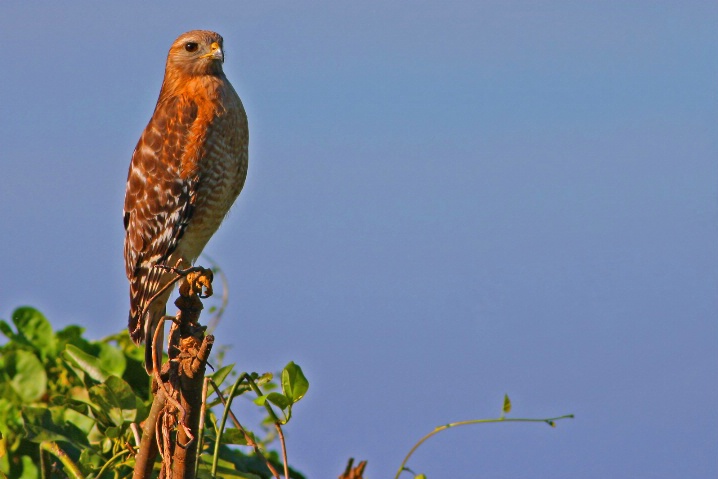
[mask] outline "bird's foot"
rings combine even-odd
[[[180,295],[187,297],[195,295],[203,299],[212,296],[213,292],[212,286],[213,276],[213,272],[209,269],[198,267],[194,267],[192,271],[187,273],[185,279],[180,286],[179,291]]]

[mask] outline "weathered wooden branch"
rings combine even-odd
[[[177,433],[173,454],[172,479],[189,479],[194,478],[196,467],[196,454],[198,445],[199,425],[202,409],[202,389],[207,362],[214,340],[214,336],[204,336],[204,329],[196,323],[203,305],[196,294],[191,296],[180,296],[175,304],[180,308],[180,315],[189,314],[192,319],[181,318],[180,326],[174,329],[179,331],[179,345],[177,358],[171,358],[171,379],[175,373],[178,380],[180,403],[186,415],[186,428],[180,428]],[[173,372],[175,364],[177,371]]]
[[[153,467],[158,450],[155,431],[160,415],[166,404],[166,398],[163,390],[154,391],[155,396],[150,412],[142,428],[142,436],[138,452],[135,457],[135,466],[133,474],[133,479],[142,479],[151,477]]]
[[[213,335],[205,336],[205,328],[197,324],[203,306],[200,298],[211,296],[212,271],[199,268],[176,272],[185,277],[179,288],[180,295],[175,304],[179,310],[173,322],[168,340],[169,361],[163,365],[159,374],[153,376],[153,391],[155,398],[149,415],[143,426],[143,433],[132,479],[149,479],[157,454],[162,454],[163,464],[160,474],[160,478],[185,479],[194,479],[196,472],[196,462],[200,419],[202,411],[202,389],[207,362],[214,340]]]

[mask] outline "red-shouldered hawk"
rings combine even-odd
[[[248,163],[248,122],[242,103],[223,71],[223,37],[211,31],[190,31],[178,37],[169,50],[163,83],[155,110],[134,151],[128,174],[124,207],[125,240],[124,245],[126,272],[130,285],[129,333],[136,343],[146,342],[145,366],[149,374],[153,368],[152,353],[162,351],[162,331],[157,345],[152,345],[153,335],[164,313],[171,288],[149,304],[150,299],[174,276],[156,265],[188,267],[194,262],[217,229],[241,190],[245,181]]]

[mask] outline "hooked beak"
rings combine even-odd
[[[217,42],[213,42],[210,47],[211,52],[201,56],[201,58],[210,58],[214,60],[218,60],[223,63],[224,59],[223,51],[220,46]]]

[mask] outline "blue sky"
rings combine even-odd
[[[0,78],[0,242],[5,272],[0,277],[0,317],[8,318],[15,307],[29,303],[41,309],[56,327],[81,323],[97,339],[126,327],[128,293],[123,267],[121,210],[129,158],[159,94],[167,48],[178,34],[194,28],[214,29],[225,37],[227,74],[242,98],[250,120],[250,171],[244,193],[207,250],[229,277],[232,298],[216,334],[240,370],[277,370],[292,359],[302,366],[312,385],[287,429],[290,462],[311,477],[336,477],[350,456],[369,460],[368,478],[390,477],[415,441],[438,424],[498,415],[504,392],[512,396],[515,416],[577,415],[554,429],[538,425],[477,426],[448,431],[428,441],[415,455],[409,467],[430,477],[702,478],[718,476],[718,322],[718,29],[718,6],[713,2],[372,2],[192,2],[151,5],[128,1],[119,3],[2,3],[0,21],[6,44]]]

